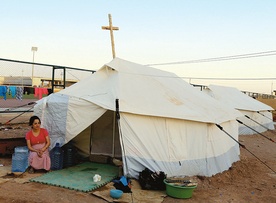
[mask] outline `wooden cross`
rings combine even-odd
[[[111,43],[112,49],[112,53],[114,59],[116,57],[115,52],[114,38],[113,34],[113,30],[119,30],[119,27],[113,27],[112,24],[112,19],[111,14],[108,14],[109,20],[109,26],[102,26],[102,29],[105,30],[110,30]]]

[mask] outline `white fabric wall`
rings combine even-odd
[[[41,120],[42,125],[40,126],[47,129],[49,133],[51,142],[50,149],[54,147],[57,142],[61,145],[62,145],[66,143],[65,139],[66,135],[67,112],[68,110],[69,96],[61,96],[57,95],[53,96],[51,95],[47,97],[46,97],[41,100],[38,101],[34,108],[34,115],[37,115]]]
[[[239,160],[239,151],[238,144],[213,124],[209,124],[197,122],[163,118],[139,116],[125,113],[121,113],[121,124],[124,149],[121,154],[126,157],[124,167],[126,175],[137,177],[139,172],[146,167],[153,171],[164,171],[168,176],[187,175],[202,175],[209,176],[228,169],[232,163]],[[234,138],[238,139],[238,126],[236,121],[223,123],[222,125]]]
[[[272,117],[272,113],[268,111],[273,109],[273,108],[243,93],[237,89],[232,87],[227,87],[221,86],[211,85],[207,88],[202,91],[221,102],[229,106],[238,110],[243,115],[249,116],[252,120],[249,119],[244,116],[239,117],[238,119],[251,128],[249,128],[242,124],[239,124],[239,135],[245,135],[255,134],[258,132],[262,133],[268,130],[266,129],[274,130],[274,126]]]
[[[242,135],[246,135],[257,134],[257,132],[261,133],[267,131],[268,129],[273,130],[274,130],[274,126],[272,120],[272,113],[267,111],[260,111],[260,113],[254,111],[250,111],[240,110],[240,111],[243,115],[247,115],[247,116],[252,119],[249,119],[244,116],[237,119],[241,121],[246,125],[240,124],[239,125],[239,134]]]
[[[106,110],[88,101],[74,97],[61,94],[53,94],[37,102],[34,109],[34,114],[40,117],[42,122],[42,127],[46,128],[49,132],[51,140],[51,144],[50,149],[54,147],[57,142],[61,144],[61,146],[68,142],[97,120]]]
[[[67,117],[66,128],[66,143],[68,142],[90,125],[93,123],[107,111],[101,107],[90,102],[85,100],[73,97],[70,97],[70,101],[68,105]]]

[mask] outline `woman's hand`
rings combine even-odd
[[[41,149],[40,148],[37,152],[38,156],[41,157],[42,157],[43,153],[43,150]]]

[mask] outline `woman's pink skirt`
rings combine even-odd
[[[31,166],[35,169],[44,169],[48,171],[50,170],[51,162],[51,161],[48,149],[46,150],[45,150],[42,156],[43,157],[39,157],[37,153],[38,152],[34,152],[30,151],[29,158],[29,162]],[[45,143],[39,143],[41,144],[36,144],[32,146],[33,148],[39,150],[37,149],[42,149],[45,145]]]

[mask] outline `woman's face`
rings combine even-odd
[[[41,124],[39,120],[40,119],[35,119],[32,125],[32,127],[34,130],[38,130],[40,128],[40,124]]]

